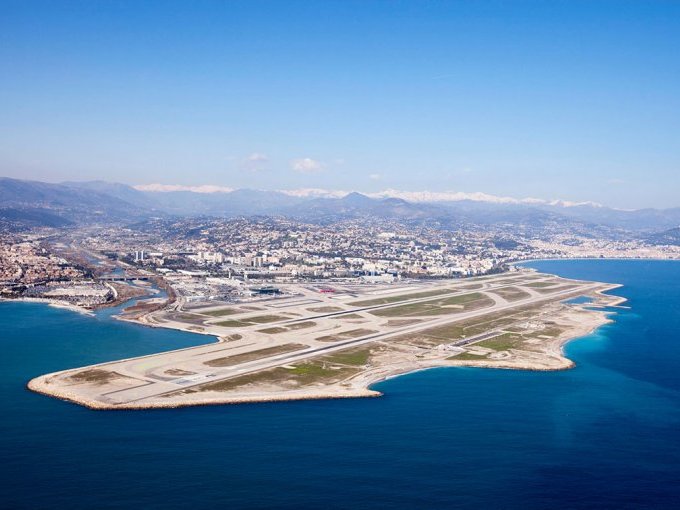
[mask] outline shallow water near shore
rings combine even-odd
[[[566,346],[567,355],[577,363],[576,369],[551,373],[461,368],[429,370],[391,379],[373,387],[385,393],[382,398],[203,407],[169,410],[101,412],[35,394],[25,389],[26,382],[34,376],[71,367],[205,343],[208,337],[114,321],[107,313],[91,317],[39,304],[0,303],[0,369],[0,389],[4,410],[0,426],[0,450],[5,474],[0,489],[0,508],[250,508],[466,508],[496,506],[502,508],[593,507],[672,508],[680,497],[680,262],[583,260],[535,262],[529,266],[561,276],[624,284],[612,293],[628,298],[629,309],[617,309],[613,323]]]

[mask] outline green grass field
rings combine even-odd
[[[558,282],[546,282],[540,281],[542,282],[534,282],[526,284],[525,286],[537,289],[538,288],[545,288],[554,286],[558,284]]]
[[[205,384],[198,387],[179,391],[186,394],[207,391],[224,392],[254,384],[277,384],[285,387],[315,384],[330,384],[339,381],[357,373],[361,369],[353,367],[339,367],[335,369],[329,363],[318,361],[300,363],[292,368],[279,367],[263,371]]]
[[[378,331],[366,329],[359,329],[351,330],[342,332],[332,335],[327,335],[316,338],[317,341],[326,342],[330,342],[337,341],[365,336],[375,333]]]
[[[214,317],[220,317],[239,313],[243,313],[241,311],[233,308],[224,308],[222,309],[214,310],[202,312],[199,312],[203,315]]]
[[[226,357],[217,358],[204,362],[205,365],[213,367],[220,367],[236,365],[242,363],[275,355],[300,350],[306,348],[306,345],[298,344],[285,344],[283,345],[275,346]]]
[[[351,314],[345,314],[332,317],[330,318],[333,320],[354,319],[360,319],[364,318],[362,315],[354,313],[349,313]]]
[[[320,307],[308,308],[307,310],[312,312],[319,313],[330,313],[343,311],[343,308],[332,306],[324,306]]]
[[[215,325],[225,327],[231,328],[240,327],[245,327],[254,325],[254,323],[246,322],[239,320],[225,320],[227,321],[222,321],[215,323]]]
[[[529,293],[517,287],[506,287],[497,289],[490,291],[509,301],[512,302],[524,299],[531,297]]]
[[[323,359],[330,362],[345,365],[362,366],[366,364],[370,356],[370,348],[363,348],[359,349],[350,349],[345,351],[341,351],[325,357]]]
[[[287,327],[290,330],[298,330],[313,327],[317,325],[317,323],[313,321],[303,321],[305,322],[300,322],[288,324]]]
[[[349,305],[362,307],[394,303],[406,300],[430,297],[456,292],[456,289],[436,289],[438,290],[426,291],[417,293],[405,294],[380,298],[359,301],[348,303]]]
[[[433,316],[444,315],[479,309],[495,304],[492,299],[480,293],[471,293],[462,295],[416,303],[402,305],[376,310],[368,312],[376,316],[385,317]]]
[[[262,315],[260,316],[248,317],[241,319],[235,319],[217,322],[216,325],[226,327],[245,327],[254,325],[259,324],[264,324],[281,320],[285,319],[285,317],[274,315]]]
[[[274,322],[285,319],[285,317],[274,315],[261,315],[259,316],[247,317],[242,320],[245,321],[257,324],[263,324],[267,323]]]
[[[510,312],[497,312],[466,320],[432,328],[398,337],[394,341],[410,344],[416,344],[437,345],[487,332],[494,329],[501,328],[522,320],[526,320],[534,316],[544,305],[529,305],[517,308]]]
[[[275,327],[266,328],[259,330],[256,331],[258,332],[268,334],[277,334],[284,333],[288,331],[288,329],[284,327],[279,327],[275,326]]]
[[[559,286],[546,288],[540,288],[534,289],[538,292],[542,294],[554,293],[555,292],[565,291],[571,289],[575,289],[579,287],[578,285],[563,285]]]
[[[463,352],[459,354],[446,359],[451,360],[461,360],[468,361],[466,360],[475,361],[481,360],[487,358],[486,354],[481,355],[477,355],[469,352]]]
[[[507,333],[473,344],[476,346],[482,347],[499,351],[504,351],[519,347],[523,341],[523,336],[511,333]]]

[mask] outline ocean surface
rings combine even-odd
[[[404,376],[375,385],[386,396],[375,399],[313,401],[144,411],[94,411],[29,392],[24,385],[33,376],[81,365],[204,343],[207,337],[128,324],[111,319],[108,312],[91,317],[38,304],[0,303],[0,390],[3,404],[0,422],[0,509],[92,509],[127,508],[158,509],[272,508],[283,509],[324,508],[677,508],[680,504],[680,262],[660,262],[593,260],[534,262],[532,267],[564,276],[625,284],[612,293],[627,297],[629,309],[617,309],[613,323],[567,345],[567,354],[578,363],[574,370],[547,373],[461,368],[432,370]]]

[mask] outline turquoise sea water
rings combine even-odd
[[[0,423],[0,508],[64,508],[85,509],[130,508],[165,509],[266,508],[677,508],[680,497],[680,262],[598,261],[533,262],[532,267],[570,277],[622,283],[626,286],[613,292],[628,297],[630,309],[618,310],[614,323],[568,345],[567,354],[578,363],[574,370],[546,373],[458,368],[429,370],[390,380],[375,386],[386,395],[377,399],[302,402],[192,408],[173,410],[100,412],[28,392],[24,384],[34,376],[50,371],[205,342],[206,337],[121,323],[102,315],[94,318],[37,304],[0,303],[0,389],[3,408]]]

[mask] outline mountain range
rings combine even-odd
[[[98,181],[51,183],[4,178],[0,178],[0,224],[17,227],[52,226],[104,223],[129,223],[156,217],[196,217],[281,216],[313,223],[330,223],[341,220],[363,218],[380,218],[448,227],[471,225],[489,225],[540,229],[545,228],[573,228],[583,233],[603,228],[637,233],[650,239],[678,241],[673,232],[680,224],[680,208],[664,209],[619,210],[589,203],[575,204],[534,200],[500,200],[484,195],[453,200],[446,194],[417,195],[417,202],[398,197],[411,195],[398,192],[367,195],[355,192],[340,196],[243,189],[205,193],[184,190],[172,191],[150,191],[123,184]]]

